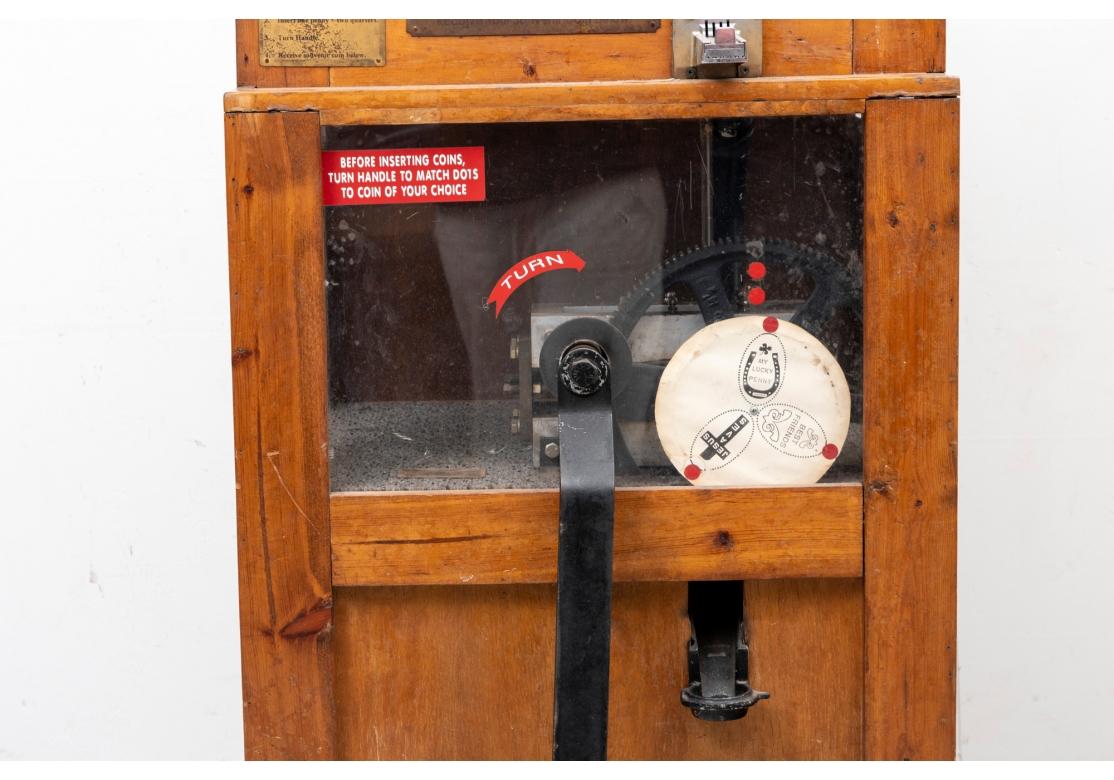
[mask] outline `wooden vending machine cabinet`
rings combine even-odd
[[[555,683],[559,515],[575,528],[578,509],[564,501],[590,481],[600,492],[601,539],[614,546],[610,606],[606,578],[579,595],[610,609],[610,652],[602,667],[606,756],[613,759],[952,759],[955,746],[958,81],[944,74],[944,22],[915,20],[474,22],[445,20],[245,20],[237,23],[237,90],[225,96],[242,664],[247,758],[540,759],[553,755],[554,713],[571,682]],[[691,402],[710,419],[679,458],[662,424],[690,412],[663,396],[672,370],[693,400],[706,397],[674,366],[691,338],[763,322],[756,339],[807,332],[840,367],[811,361],[846,380],[846,409],[803,409],[773,395],[810,363],[786,356],[766,391],[747,385],[751,363],[738,365],[738,410]],[[588,427],[588,450],[576,450],[572,384],[586,377],[607,385],[606,424]],[[692,717],[719,662],[728,662],[727,683],[756,695],[724,718]],[[622,335],[573,338],[611,360],[606,378],[549,337],[590,320]],[[612,543],[607,468],[582,468],[602,440],[615,463]],[[723,486],[712,475],[751,456],[759,476]],[[732,631],[723,652],[711,652],[699,614]],[[565,622],[565,650],[594,632]],[[574,587],[579,564],[603,573],[598,559],[560,565]],[[786,472],[762,471],[796,445]],[[765,414],[789,422],[795,437],[774,432]],[[823,474],[796,480],[798,462]],[[844,414],[838,433],[824,418]]]

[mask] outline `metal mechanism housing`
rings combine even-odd
[[[673,42],[673,67],[672,74],[674,78],[716,78],[753,77],[762,75],[762,20],[726,20],[674,19],[672,28]],[[741,44],[725,45],[716,41],[714,30],[733,27],[736,32],[736,39]]]

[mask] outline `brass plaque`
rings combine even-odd
[[[372,19],[347,20],[331,19],[261,19],[259,29],[259,60],[263,66],[381,66],[385,64],[385,21]]]
[[[595,34],[638,33],[653,33],[661,27],[660,20],[615,19],[605,20],[548,19],[502,20],[436,19],[428,20],[408,19],[407,30],[410,35],[418,37],[487,36]]]

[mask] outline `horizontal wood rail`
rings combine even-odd
[[[514,107],[519,109],[579,105],[611,108],[611,119],[641,113],[635,106],[666,103],[677,104],[819,101],[840,101],[909,96],[930,97],[957,96],[960,81],[947,75],[922,74],[871,74],[828,76],[792,76],[726,80],[680,80],[612,81],[547,84],[282,88],[241,90],[225,94],[226,112],[290,111],[350,112],[407,109],[470,109],[478,114],[474,121],[500,121],[482,118],[484,110]]]
[[[562,106],[513,106],[379,109],[359,108],[324,110],[319,113],[322,125],[391,125],[518,122],[556,122],[749,117],[838,115],[860,113],[865,110],[865,99],[842,100],[803,100],[687,103],[581,104]]]
[[[862,486],[856,483],[783,488],[696,489],[692,488],[619,489],[616,498],[614,577],[616,581],[681,581],[697,579],[755,579],[863,576]],[[475,491],[336,493],[330,496],[334,586],[553,583],[556,577],[558,493],[551,490]]]

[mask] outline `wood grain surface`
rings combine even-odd
[[[908,73],[913,72],[940,73],[945,71],[945,20],[888,19],[884,20],[854,20],[854,73]]]
[[[793,76],[727,80],[666,80],[540,84],[351,87],[324,90],[313,88],[280,88],[232,92],[225,94],[225,111],[330,111],[360,109],[475,109],[478,122],[489,109],[559,107],[577,105],[614,106],[617,113],[637,104],[693,104],[713,102],[856,100],[881,97],[953,96],[958,94],[959,81],[951,76],[926,74],[863,74],[832,76]]]
[[[245,748],[247,758],[330,758],[334,756],[333,666],[330,639],[332,605],[327,461],[323,251],[318,118],[310,114],[226,115],[227,187],[230,263],[234,421]]]
[[[552,585],[477,587],[338,588],[337,593],[337,683],[340,756],[357,759],[549,759],[551,745],[555,603]],[[744,719],[726,724],[698,721],[679,702],[680,688],[687,683],[686,648],[689,634],[685,583],[618,584],[614,596],[608,757],[614,759],[853,759],[861,756],[862,580],[764,581],[745,585],[750,631],[752,684],[772,694]]]
[[[793,100],[664,104],[639,103],[635,104],[579,104],[564,106],[500,106],[484,108],[469,106],[438,108],[402,108],[398,109],[350,108],[320,111],[321,123],[328,126],[343,125],[370,125],[454,124],[484,122],[568,122],[597,120],[678,119],[789,116],[819,116],[862,113],[865,109],[865,99],[839,99],[835,100]]]
[[[787,488],[702,490],[693,488],[621,489],[616,494],[614,578],[618,581],[683,581],[693,579],[740,579],[790,577],[856,577],[862,574],[862,487],[858,484]],[[332,495],[333,574],[336,585],[503,584],[555,582],[558,511],[558,491],[443,491],[348,494]]]
[[[762,51],[763,61],[762,76],[840,75],[852,73],[852,20],[793,20],[763,20]]]
[[[866,711],[867,756],[882,759],[953,759],[955,754],[957,359],[958,342],[958,100],[870,101],[866,117],[864,288],[865,302],[864,364],[864,437],[866,630],[867,648]]]

